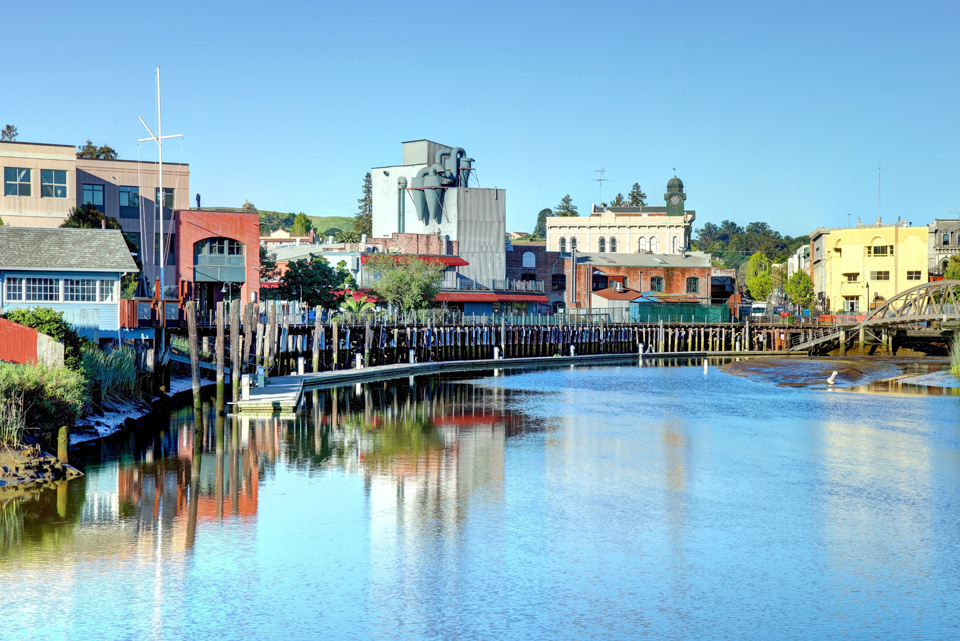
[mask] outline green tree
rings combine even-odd
[[[621,207],[625,206],[627,202],[622,193],[618,193],[611,202],[610,205],[612,207]]]
[[[4,223],[1,217],[0,219],[0,226],[4,226]]]
[[[572,199],[569,194],[563,197],[558,205],[554,209],[553,216],[569,217],[574,217],[579,216],[576,206],[572,204]]]
[[[313,231],[313,223],[302,211],[295,216],[290,230],[291,234],[301,236],[308,235],[312,229]]]
[[[373,274],[374,282],[372,289],[379,298],[405,311],[419,309],[427,306],[435,299],[443,279],[444,266],[425,261],[415,257],[386,255],[380,254],[372,257],[366,264],[365,268]]]
[[[771,264],[766,255],[762,252],[756,252],[750,257],[747,268],[746,284],[752,297],[758,301],[766,301],[773,288],[773,281],[771,273]]]
[[[646,206],[646,201],[647,195],[642,190],[638,182],[633,184],[628,196],[630,206],[637,207]]]
[[[371,311],[375,308],[375,299],[360,292],[352,291],[347,293],[344,300],[340,305],[340,310],[356,314],[365,313]]]
[[[245,201],[241,208],[242,211],[256,212],[258,211],[255,205],[249,201],[245,199]]]
[[[798,270],[789,277],[784,288],[787,295],[794,303],[798,304],[805,309],[809,309],[814,297],[814,289],[812,280],[808,274],[802,270]]]
[[[362,190],[362,196],[358,201],[358,210],[354,221],[353,230],[359,236],[365,234],[369,236],[372,234],[372,178],[369,172],[364,175]]]
[[[546,238],[546,218],[552,215],[553,211],[548,208],[544,208],[538,213],[536,225],[531,235],[531,239],[542,240]]]
[[[35,307],[29,308],[12,309],[3,316],[8,320],[32,328],[57,340],[64,343],[64,360],[67,367],[79,371],[82,366],[82,348],[84,341],[77,333],[63,318],[63,312],[53,310],[52,308]]]
[[[270,254],[264,246],[259,246],[259,277],[261,282],[273,280],[276,276],[277,264],[274,255]]]
[[[951,257],[944,270],[944,279],[949,280],[960,280],[960,254],[956,254]]]
[[[289,300],[301,300],[311,306],[327,309],[335,309],[344,300],[344,289],[350,286],[352,278],[343,261],[335,267],[330,265],[326,259],[313,253],[309,258],[289,262],[287,270],[281,278],[277,292],[279,298]]]
[[[85,145],[78,145],[76,156],[78,158],[99,159],[114,160],[118,158],[117,152],[107,144],[98,147],[92,143],[91,139],[87,139]]]
[[[13,141],[17,138],[18,134],[17,128],[14,125],[8,124],[0,131],[0,141]]]

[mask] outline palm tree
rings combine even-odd
[[[346,312],[356,314],[360,314],[372,311],[375,307],[375,299],[359,292],[348,292],[346,298],[340,305],[340,310]]]

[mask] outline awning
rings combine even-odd
[[[459,256],[447,255],[417,255],[395,254],[361,254],[361,263],[367,263],[370,257],[386,255],[393,256],[397,261],[401,258],[415,258],[431,264],[441,264],[447,266],[466,266],[470,264]]]
[[[497,296],[497,300],[503,302],[525,302],[550,303],[549,299],[546,295],[542,295],[525,293],[526,294],[494,294]]]

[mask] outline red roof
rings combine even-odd
[[[623,288],[618,291],[613,287],[609,287],[604,289],[593,291],[593,294],[608,300],[633,300],[637,298],[641,295],[639,291],[627,288]]]
[[[373,256],[384,255],[392,255],[397,262],[401,258],[415,258],[433,264],[441,264],[447,266],[465,266],[470,264],[459,256],[445,255],[417,255],[395,254],[361,254],[361,263],[367,263],[369,258]]]

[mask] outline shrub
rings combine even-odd
[[[71,426],[80,417],[86,396],[86,382],[84,376],[79,372],[66,367],[49,368],[41,364],[19,365],[0,363],[0,403],[10,411],[10,407],[19,407],[20,423],[30,427],[58,427],[64,425]]]
[[[64,357],[65,365],[74,370],[80,370],[82,363],[81,348],[85,341],[63,318],[63,313],[56,311],[51,308],[26,308],[9,310],[5,315],[6,319],[24,326],[33,328],[39,332],[48,335],[64,344]]]
[[[91,396],[95,396],[93,390],[99,390],[99,401],[109,397],[115,397],[132,396],[135,391],[137,380],[136,354],[131,347],[120,347],[107,352],[91,345],[85,345],[82,351],[82,362]]]
[[[951,361],[951,366],[950,371],[955,375],[960,376],[960,333],[955,333],[954,335],[952,347],[950,355]]]

